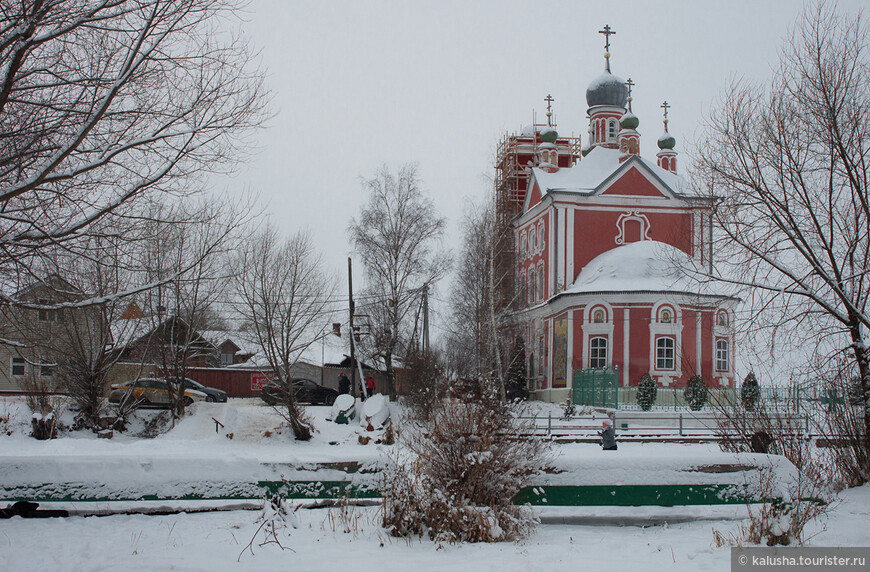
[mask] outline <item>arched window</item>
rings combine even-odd
[[[667,336],[664,336],[656,338],[656,370],[675,370],[675,338]]]
[[[543,252],[545,244],[544,224],[542,220],[538,224],[538,240],[537,240],[539,251]]]
[[[608,123],[608,139],[612,141],[616,139],[617,133],[617,123],[615,119],[611,119]]]
[[[601,369],[607,367],[607,338],[603,337],[595,337],[590,339],[590,343],[589,350],[590,354],[589,362],[590,368],[597,369]]]
[[[724,372],[728,371],[729,356],[728,345],[728,341],[723,339],[716,340],[716,371],[720,372]]]
[[[527,305],[530,306],[534,305],[535,297],[535,277],[534,270],[530,268],[528,276],[527,301]]]
[[[542,264],[538,266],[538,291],[539,295],[537,299],[542,300],[546,297],[545,290],[545,278],[543,265]]]
[[[525,232],[520,233],[520,255],[522,259],[528,257],[528,251],[527,236]]]

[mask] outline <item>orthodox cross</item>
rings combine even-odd
[[[671,106],[666,102],[668,101],[664,101],[662,105],[659,107],[663,108],[664,112],[664,117],[663,124],[664,122],[665,131],[667,131],[668,118],[668,110]]]
[[[599,31],[598,33],[602,34],[606,37],[605,50],[605,70],[610,73],[610,64],[609,60],[610,56],[610,36],[615,34],[616,32],[612,31],[609,25],[605,25],[604,30]]]
[[[632,100],[631,93],[633,85],[635,85],[635,84],[630,77],[626,82],[625,82],[628,88],[628,95],[627,99],[628,105],[628,110],[631,111],[631,104]]]
[[[604,29],[597,33],[604,35],[606,39],[605,48],[606,52],[609,52],[610,48],[610,39],[609,39],[611,35],[615,35],[616,32],[611,30],[611,28],[609,25],[605,25]]]
[[[551,119],[552,115],[551,105],[554,99],[549,93],[545,99],[547,103],[547,112],[546,114],[549,127],[552,127]]]

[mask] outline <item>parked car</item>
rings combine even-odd
[[[302,403],[332,405],[338,395],[338,391],[334,389],[323,386],[309,379],[294,379],[292,382],[294,395],[297,402]],[[283,400],[282,393],[277,381],[273,380],[264,385],[261,391],[261,397],[268,405],[275,405],[279,403]]]
[[[164,407],[171,407],[170,387],[164,379],[156,378],[142,378],[118,384],[114,384],[110,387],[109,402],[118,403],[125,399],[132,399],[141,400],[143,406]],[[197,401],[204,401],[208,396],[201,391],[184,388],[184,405],[189,405]]]
[[[192,389],[206,394],[206,398],[205,401],[210,402],[227,403],[227,393],[219,389],[205,386],[194,380],[186,378],[184,383],[186,389]]]

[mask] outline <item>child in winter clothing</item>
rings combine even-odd
[[[602,430],[598,433],[601,438],[601,443],[603,450],[617,450],[617,445],[615,439],[615,433],[611,419],[604,419],[602,422]]]

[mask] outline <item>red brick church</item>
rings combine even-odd
[[[664,107],[664,133],[658,138],[655,162],[642,158],[638,118],[631,112],[631,83],[611,74],[609,49],[611,30],[606,26],[605,71],[590,84],[586,93],[589,120],[588,143],[581,151],[579,138],[560,137],[552,123],[548,97],[547,125],[535,125],[505,139],[499,151],[496,187],[502,206],[514,204],[511,214],[516,248],[515,305],[525,342],[531,384],[537,398],[554,402],[567,398],[575,370],[608,369],[617,373],[620,387],[635,386],[647,372],[663,387],[683,387],[690,376],[700,374],[710,388],[734,385],[734,308],[737,302],[716,285],[699,280],[693,271],[712,268],[711,223],[712,198],[697,195],[678,173],[675,139],[667,132],[667,103]]]

